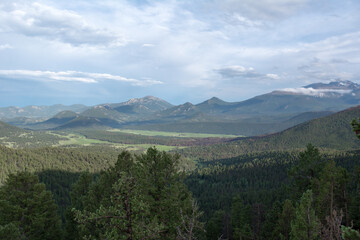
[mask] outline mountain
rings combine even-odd
[[[305,86],[304,88],[320,89],[337,90],[348,90],[353,91],[360,90],[360,85],[352,82],[350,81],[334,81],[327,84],[325,83],[316,83]]]
[[[196,132],[229,133],[249,136],[253,135],[273,133],[288,128],[297,124],[360,104],[360,85],[349,81],[334,81],[329,83],[316,83],[294,89],[289,88],[275,91],[240,102],[227,102],[215,97],[195,105],[189,102],[175,106],[161,99],[151,96],[140,98],[134,98],[122,103],[110,103],[87,107],[80,105],[69,106],[66,108],[75,108],[83,111],[67,110],[73,112],[70,118],[56,116],[39,121],[26,118],[21,115],[44,116],[52,112],[60,113],[59,109],[67,106],[57,105],[51,107],[33,106],[22,109],[14,107],[6,108],[10,116],[17,116],[17,119],[7,119],[6,122],[10,122],[19,126],[34,129],[43,129],[75,127],[94,127],[136,128],[148,130],[170,130]],[[0,108],[0,114],[5,114]]]
[[[87,109],[88,107],[84,105],[78,104],[67,106],[59,104],[55,105],[47,106],[36,106],[16,107],[14,106],[10,107],[0,108],[0,119],[8,119],[20,117],[33,118],[49,118],[62,111],[68,110],[71,111],[77,112],[81,112]]]
[[[116,122],[120,122],[124,121],[128,119],[128,116],[119,112],[112,108],[107,105],[99,105],[94,107],[93,107],[81,113],[81,116],[92,118],[110,119],[116,121]]]
[[[125,102],[116,104],[109,104],[108,106],[117,111],[122,113],[131,114],[149,114],[164,110],[173,107],[173,105],[169,103],[162,99],[151,96],[145,96],[147,97],[139,98],[133,98]]]
[[[234,114],[246,114],[250,115],[269,114],[274,114],[287,113],[289,114],[316,111],[339,111],[355,105],[360,104],[360,85],[349,81],[335,81],[327,84],[323,83],[318,83],[305,86],[301,88],[293,89],[286,89],[274,91],[270,93],[258,96],[236,104],[229,110]]]
[[[196,105],[197,109],[205,113],[210,114],[218,114],[228,110],[236,103],[232,103],[226,102],[216,97],[214,97],[210,99]]]
[[[208,146],[200,146],[179,150],[179,153],[184,156],[197,156],[202,159],[209,160],[237,157],[239,154],[269,151],[289,151],[303,149],[309,142],[321,149],[348,150],[355,150],[360,148],[360,141],[352,130],[350,124],[352,120],[360,117],[360,106],[356,106],[330,115],[305,122],[280,132],[263,136],[240,138],[235,139],[226,143],[219,144]]]
[[[142,98],[134,98],[122,103],[104,104],[97,105],[92,107],[88,107],[80,113],[76,113],[72,111],[63,111],[48,119],[34,124],[28,124],[24,127],[32,129],[61,129],[72,128],[101,127],[105,128],[112,127],[119,127],[121,123],[127,122],[138,121],[143,118],[154,113],[168,108],[174,106],[169,103],[161,99],[150,96]]]
[[[65,110],[57,114],[51,118],[44,121],[31,124],[29,124],[25,127],[34,130],[51,129],[55,128],[67,123],[72,120],[79,116],[80,115],[72,111]]]
[[[77,128],[100,128],[100,129],[118,126],[118,122],[114,120],[112,120],[108,118],[100,118],[88,117],[80,115],[78,116],[72,120],[64,124],[54,128],[54,130],[74,129]]]
[[[197,116],[202,114],[202,113],[196,106],[189,102],[187,102],[178,106],[173,107],[162,111],[157,114],[156,115],[157,118],[166,119],[178,120],[194,118],[192,117]]]
[[[27,131],[23,129],[13,126],[4,122],[0,121],[0,138],[5,138],[12,135],[16,134],[20,134],[27,133]]]

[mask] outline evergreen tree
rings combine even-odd
[[[295,219],[291,222],[291,226],[290,239],[293,240],[314,240],[318,239],[319,227],[319,222],[312,206],[313,200],[313,195],[311,190],[307,190],[302,196],[299,204],[296,208]]]
[[[122,152],[119,156],[115,166],[101,173],[97,180],[91,184],[88,191],[81,199],[82,204],[74,205],[74,211],[77,220],[81,226],[81,236],[85,236],[91,239],[146,239],[166,239],[175,239],[183,225],[182,220],[187,219],[193,214],[192,201],[191,195],[182,182],[182,178],[178,168],[178,164],[179,156],[169,154],[164,152],[160,152],[154,148],[149,148],[147,152],[139,156],[135,156],[126,151]],[[87,189],[87,183],[86,179],[82,179],[73,190]]]
[[[282,211],[279,215],[279,219],[276,227],[276,231],[282,240],[289,240],[290,238],[291,227],[291,223],[294,219],[295,215],[295,209],[291,201],[292,200],[286,199],[288,200],[285,200]]]
[[[172,155],[165,152],[161,152],[154,148],[149,148],[146,153],[136,157],[137,162],[141,165],[142,184],[145,190],[145,195],[150,206],[150,214],[158,217],[159,222],[164,228],[161,234],[161,239],[175,239],[177,233],[176,229],[181,223],[181,217],[180,210],[181,208],[184,215],[192,215],[191,198],[192,200],[191,194],[187,189],[183,182],[183,176],[179,172],[178,166],[180,157],[178,154]]]
[[[0,217],[1,235],[10,230],[11,228],[14,235],[18,236],[20,232],[21,239],[38,240],[54,240],[62,238],[60,219],[57,213],[57,207],[50,192],[45,189],[45,185],[43,183],[39,183],[38,177],[35,175],[27,172],[23,172],[16,175],[10,174],[4,185],[0,189]]]
[[[259,239],[275,240],[279,239],[279,227],[278,227],[281,214],[283,208],[282,204],[278,201],[276,201],[272,206],[271,210],[268,211],[265,215],[265,220],[262,229],[261,238]],[[290,227],[290,220],[289,222],[289,229]]]
[[[293,185],[291,189],[294,196],[294,199],[298,199],[302,193],[311,188],[311,183],[314,178],[318,178],[322,169],[324,165],[324,161],[321,156],[319,150],[311,144],[308,144],[306,150],[299,154],[299,160],[297,164],[290,169],[288,174],[293,181]]]
[[[222,239],[223,233],[224,224],[225,212],[222,210],[218,210],[216,211],[215,211],[212,217],[208,220],[206,228],[206,234],[207,240],[215,240]]]
[[[253,233],[251,227],[251,210],[249,206],[245,206],[239,196],[238,196],[233,199],[231,211],[231,221],[233,232],[233,238],[236,239],[252,239],[252,237]]]

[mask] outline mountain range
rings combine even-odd
[[[200,132],[241,134],[246,136],[272,133],[277,132],[306,121],[323,116],[360,104],[360,85],[349,81],[334,81],[329,83],[317,83],[294,89],[289,88],[275,91],[240,102],[227,102],[215,97],[198,104],[193,104],[189,102],[175,106],[159,98],[149,96],[142,98],[135,98],[122,103],[112,103],[93,106],[76,105],[68,106],[59,105],[49,106],[30,106],[22,108],[16,107],[0,108],[0,119],[10,124],[30,129],[67,129],[92,127],[103,128],[132,128],[150,130]]]

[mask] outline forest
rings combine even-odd
[[[360,150],[356,149],[356,143],[345,148],[344,142],[338,144],[339,148],[321,148],[309,143],[300,148],[289,148],[266,146],[270,140],[260,138],[253,140],[248,138],[238,141],[223,140],[219,143],[194,146],[165,152],[151,146],[147,151],[131,151],[102,146],[19,148],[0,147],[0,239],[145,239],[200,239],[204,240],[247,239],[360,239]],[[359,141],[360,125],[357,121],[352,121],[353,139],[346,135],[345,139]],[[131,136],[128,141],[144,141],[151,138]],[[115,133],[104,135],[109,140],[119,134],[126,140],[126,135]],[[270,139],[280,139],[288,134],[270,135]],[[188,143],[189,139],[179,139],[179,145]],[[87,130],[82,133],[95,135],[98,130],[94,131]]]

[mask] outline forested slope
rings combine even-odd
[[[78,172],[87,171],[95,173],[105,169],[116,161],[116,157],[120,150],[108,149],[103,147],[63,148],[46,147],[34,149],[13,149],[2,146],[0,146],[0,184],[2,184],[5,179],[9,174],[21,171],[38,172],[49,170],[61,170],[75,173]]]
[[[212,145],[210,146],[201,146],[178,150],[182,155],[190,157],[196,156],[200,159],[209,160],[235,157],[241,154],[255,152],[303,149],[309,142],[322,149],[352,150],[360,148],[360,143],[353,132],[350,124],[352,120],[360,116],[360,107],[355,107],[321,118],[315,119],[288,129],[278,133],[264,136],[236,139],[226,143]]]

